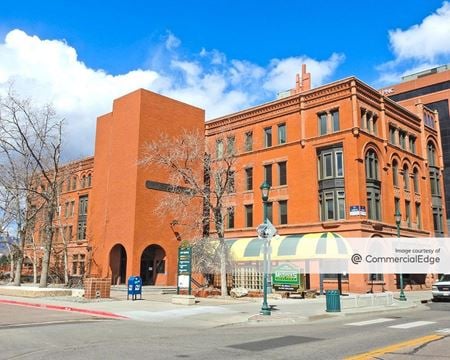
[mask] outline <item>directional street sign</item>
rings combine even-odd
[[[276,235],[277,231],[275,227],[273,225],[269,220],[266,220],[266,223],[264,223],[260,224],[257,228],[257,232],[260,238],[271,238]]]

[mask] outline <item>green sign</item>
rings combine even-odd
[[[177,288],[177,294],[181,293],[180,292],[180,288],[188,288],[188,294],[191,295],[191,281],[192,259],[192,248],[189,246],[183,246],[178,248],[178,255]]]
[[[289,264],[283,264],[273,268],[272,271],[272,285],[275,290],[282,291],[297,291],[302,285],[302,277],[300,274],[299,269]]]
[[[178,274],[186,274],[190,275],[191,273],[191,267],[192,251],[191,247],[186,247],[188,248],[179,248],[178,257]]]

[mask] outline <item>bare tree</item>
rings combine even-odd
[[[229,257],[224,235],[226,217],[231,215],[230,198],[229,194],[234,192],[235,163],[236,159],[234,145],[227,144],[227,148],[217,149],[211,149],[205,142],[204,132],[186,130],[176,137],[170,137],[166,134],[162,134],[158,139],[150,142],[146,145],[143,157],[140,162],[144,166],[157,166],[167,172],[170,191],[163,199],[156,210],[160,213],[169,213],[176,219],[179,224],[189,224],[197,230],[197,234],[201,231],[204,238],[214,239],[218,247],[219,254],[221,282],[221,291],[223,295],[227,294],[227,287],[226,276]],[[215,224],[210,234],[209,223]],[[226,138],[226,132],[222,135]]]
[[[6,97],[0,99],[0,165],[3,173],[8,175],[2,178],[4,188],[10,192],[15,203],[10,210],[12,212],[17,229],[20,255],[16,265],[15,284],[19,285],[23,259],[23,253],[26,236],[32,229],[28,228],[40,211],[45,234],[43,243],[44,253],[40,283],[40,287],[46,287],[53,237],[53,224],[58,205],[58,182],[61,142],[62,120],[57,118],[51,106],[47,105],[39,108],[35,107],[29,99],[21,99],[11,88]]]

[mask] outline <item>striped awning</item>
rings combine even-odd
[[[282,236],[276,235],[271,242],[271,258],[273,261],[294,260],[343,259],[349,259],[352,253],[351,247],[345,239],[339,234],[332,232],[324,232],[326,233],[304,234]],[[263,249],[264,239],[254,238],[244,238],[227,240],[227,242],[234,260],[239,262],[258,261],[263,261]]]

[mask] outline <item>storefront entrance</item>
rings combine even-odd
[[[143,252],[141,258],[141,266],[140,275],[142,279],[144,285],[155,285],[157,281],[158,274],[164,274],[166,270],[165,268],[166,266],[165,261],[166,254],[163,248],[158,245],[149,245]]]

